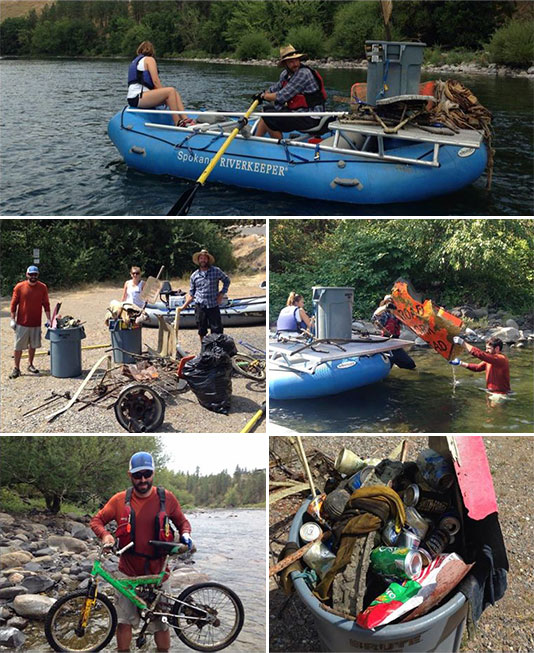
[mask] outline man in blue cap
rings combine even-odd
[[[26,269],[26,280],[16,284],[13,291],[10,310],[11,314],[10,326],[15,331],[14,368],[9,377],[13,379],[21,376],[20,363],[23,350],[28,349],[28,371],[33,374],[38,374],[38,370],[34,367],[33,362],[36,349],[41,346],[41,323],[42,309],[44,309],[48,322],[50,322],[50,305],[47,286],[39,280],[39,269],[33,264]]]
[[[161,555],[153,546],[149,544],[149,540],[174,541],[175,533],[179,534],[181,542],[192,548],[191,527],[173,493],[160,487],[153,487],[154,473],[154,463],[152,455],[147,452],[137,452],[131,457],[128,472],[132,487],[114,495],[92,519],[89,525],[105,545],[113,546],[116,537],[120,550],[133,541],[134,545],[120,555],[119,572],[129,577],[144,575],[156,575],[162,572],[165,555]],[[129,651],[132,635],[132,627],[137,627],[140,619],[137,608],[121,594],[117,592],[117,601],[118,625],[116,634],[118,651]],[[170,651],[170,633],[168,624],[156,618],[150,625],[148,632],[153,632],[156,645],[158,651]],[[106,528],[106,524],[114,520],[118,523],[114,537]],[[171,592],[168,573],[162,586],[167,593]]]

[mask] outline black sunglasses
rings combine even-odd
[[[151,470],[142,470],[131,474],[133,475],[132,476],[135,480],[139,480],[143,478],[149,478],[153,475],[153,471]]]

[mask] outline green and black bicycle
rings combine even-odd
[[[101,563],[106,547],[102,547],[91,571],[91,578],[88,588],[70,593],[57,600],[48,612],[45,623],[45,633],[49,644],[56,651],[73,652],[102,650],[112,639],[117,626],[117,613],[110,598],[98,590],[99,578],[103,579],[131,601],[139,610],[142,626],[135,640],[138,648],[142,647],[146,641],[146,631],[152,620],[159,618],[173,628],[179,639],[194,650],[210,652],[218,651],[228,646],[238,637],[244,623],[244,610],[240,599],[232,590],[218,583],[208,582],[192,585],[175,597],[167,593],[161,588],[169,556],[185,553],[188,549],[187,545],[151,540],[150,544],[155,546],[166,558],[160,574],[136,577],[118,578],[104,569]],[[134,544],[130,544],[116,553],[121,554]]]

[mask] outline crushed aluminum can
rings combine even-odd
[[[420,472],[425,481],[433,488],[439,490],[445,490],[449,488],[453,485],[455,477],[454,468],[446,459],[434,450],[427,448],[420,452],[417,459],[417,465]]]
[[[456,535],[460,530],[461,526],[461,522],[458,515],[455,511],[450,511],[440,516],[438,523],[438,528],[446,530],[450,536]]]
[[[396,531],[395,526],[394,520],[391,520],[386,523],[381,532],[382,539],[387,546],[395,546],[399,537],[400,533]]]
[[[305,554],[304,553],[303,560],[307,566],[316,571],[320,578],[324,576],[333,564],[336,557],[322,542],[315,542]]]
[[[312,499],[309,504],[306,511],[315,521],[322,525],[326,525],[326,521],[324,519],[321,515],[322,507],[326,494],[321,494]]]
[[[374,468],[373,466],[366,466],[348,479],[347,486],[348,492],[353,492],[361,487],[369,475],[373,472]]]
[[[417,576],[420,572],[422,568],[422,560],[420,554],[416,550],[405,547],[377,547],[371,553],[371,563],[375,571],[380,574],[386,576],[411,579]]]
[[[396,545],[398,547],[406,547],[412,549],[418,549],[421,542],[421,540],[418,535],[408,528],[403,528],[397,540]]]
[[[405,510],[406,516],[406,523],[420,539],[423,540],[428,532],[430,526],[429,521],[422,517],[416,509],[412,506],[407,506]]]
[[[306,522],[300,527],[299,533],[301,540],[306,543],[314,541],[320,537],[323,531],[319,525],[315,522]]]

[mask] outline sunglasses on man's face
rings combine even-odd
[[[31,273],[27,275],[30,277],[28,278],[33,279],[37,279],[39,275],[36,273]]]
[[[137,276],[141,273],[137,272],[132,272],[131,275],[133,276]]]
[[[140,480],[143,478],[149,479],[153,474],[153,470],[143,470],[138,472],[132,473],[132,477],[136,480]]]

